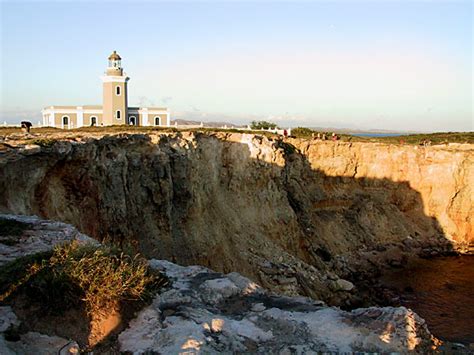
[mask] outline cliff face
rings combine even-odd
[[[303,294],[335,303],[343,302],[349,296],[353,285],[337,276],[352,278],[359,271],[349,260],[372,259],[380,264],[402,262],[402,252],[444,251],[472,240],[473,193],[467,181],[474,181],[472,149],[424,148],[292,140],[285,142],[247,134],[208,134],[183,132],[170,134],[121,135],[61,141],[49,147],[4,148],[0,161],[0,211],[21,214],[33,214],[70,223],[99,240],[110,240],[134,246],[147,256],[169,260],[183,264],[201,264],[222,272],[238,271],[272,289],[289,294]]]
[[[467,244],[474,241],[473,219],[474,215],[474,190],[472,186],[474,179],[474,147],[470,145],[458,145],[425,147],[378,144],[352,143],[326,144],[315,141],[295,140],[291,142],[300,149],[307,158],[312,168],[320,171],[328,177],[338,177],[353,178],[356,183],[351,185],[355,188],[363,184],[362,180],[369,179],[381,181],[386,179],[401,185],[406,185],[417,193],[421,204],[414,206],[417,202],[400,194],[401,200],[391,200],[401,211],[409,212],[410,207],[421,207],[423,214],[437,220],[445,236],[456,243]]]

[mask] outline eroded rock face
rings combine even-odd
[[[427,217],[436,219],[446,238],[461,244],[468,244],[474,242],[473,218],[474,214],[474,190],[472,186],[474,179],[474,146],[470,144],[454,144],[424,147],[420,146],[354,143],[325,143],[321,141],[293,139],[289,141],[303,152],[312,168],[321,172],[324,179],[331,181],[331,177],[338,177],[344,180],[350,179],[354,188],[364,184],[363,179],[374,179],[383,184],[385,179],[397,183],[391,187],[403,189],[406,185],[415,192],[404,194],[392,193],[387,202],[395,205],[409,217],[415,218],[416,208]],[[419,201],[415,200],[416,194]]]
[[[356,284],[362,270],[387,266],[400,267],[411,254],[435,255],[448,252],[472,241],[472,191],[468,182],[473,180],[472,148],[432,147],[423,148],[335,142],[284,141],[248,134],[213,134],[182,132],[163,134],[124,134],[83,138],[69,138],[38,150],[25,147],[5,148],[0,159],[0,211],[37,215],[70,223],[83,232],[99,240],[112,240],[134,246],[146,256],[174,261],[185,265],[200,264],[221,272],[237,271],[270,289],[290,295],[306,295],[335,305],[350,302],[356,290],[338,281],[341,277]]]
[[[282,354],[326,352],[391,352],[404,353],[410,351],[427,352],[433,347],[429,332],[423,320],[413,312],[402,307],[396,308],[391,307],[359,309],[349,312],[326,306],[321,302],[302,297],[288,297],[271,295],[250,280],[235,273],[224,275],[199,266],[184,267],[165,261],[151,260],[150,265],[166,274],[172,281],[172,287],[156,296],[152,305],[141,311],[136,319],[130,323],[130,327],[119,335],[120,350],[140,354],[154,352],[172,354],[185,352],[198,353],[237,352],[276,353]]]

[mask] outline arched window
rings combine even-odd
[[[97,124],[97,117],[93,116],[90,118],[90,126],[96,126]]]
[[[134,116],[129,116],[129,125],[136,125],[136,117]]]
[[[116,119],[119,120],[121,119],[121,112],[122,111],[118,110],[116,112]]]
[[[69,117],[67,116],[63,116],[62,118],[62,122],[63,128],[69,128]]]
[[[155,126],[160,126],[161,124],[161,118],[158,116],[157,116],[153,119],[155,119]]]
[[[121,87],[120,86],[116,86],[116,95],[119,96],[121,95]]]

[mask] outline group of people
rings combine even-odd
[[[322,133],[318,132],[317,134],[313,133],[312,134],[312,139],[321,140],[329,140],[336,141],[340,139],[340,137],[335,133],[333,132],[330,136],[329,133],[324,132]]]

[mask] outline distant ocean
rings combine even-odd
[[[351,133],[351,135],[363,137],[392,137],[401,136],[404,134],[398,133]]]

